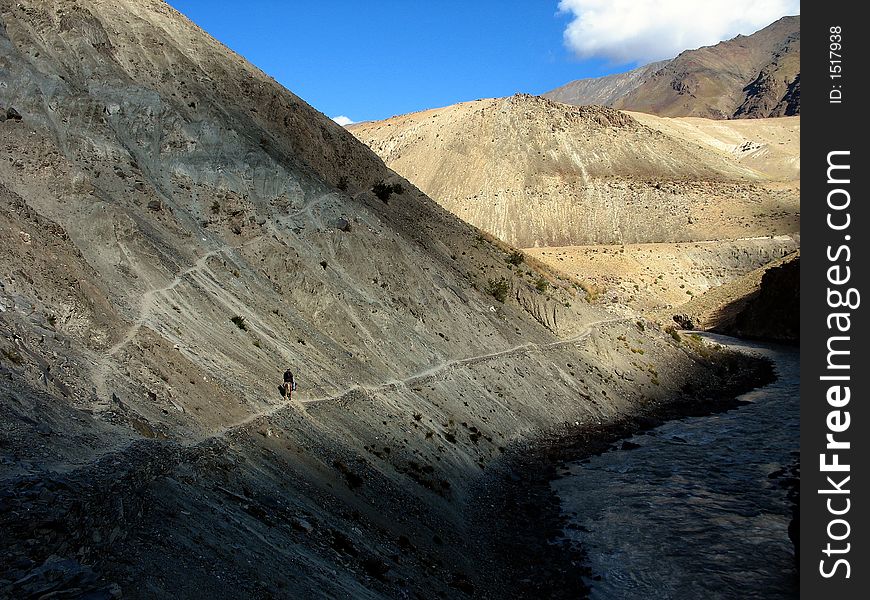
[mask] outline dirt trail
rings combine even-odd
[[[443,372],[449,371],[456,367],[473,365],[499,358],[534,352],[544,352],[578,343],[586,339],[591,333],[593,328],[598,324],[628,320],[623,318],[610,318],[592,322],[585,325],[583,331],[569,339],[545,344],[526,343],[497,352],[479,355],[443,362],[400,380],[394,379],[377,386],[354,386],[335,396],[316,398],[300,401],[304,406],[338,400],[356,390],[371,392],[419,383],[432,379]]]
[[[156,298],[173,290],[184,281],[187,276],[202,271],[210,258],[226,252],[234,252],[263,238],[262,234],[238,246],[224,245],[208,252],[197,259],[193,265],[180,272],[165,286],[149,290],[143,293],[138,316],[130,326],[123,338],[108,349],[96,362],[92,371],[92,379],[94,383],[97,401],[94,411],[98,413],[107,410],[111,405],[111,399],[108,387],[108,380],[111,368],[110,359],[130,343],[147,323],[152,315]]]
[[[133,440],[130,444],[120,449],[94,458],[90,461],[72,468],[71,472],[83,472],[105,461],[109,455],[122,455],[135,449],[138,453],[143,443],[152,443],[166,450],[166,455],[171,455],[182,461],[184,453],[177,450],[190,450],[205,447],[221,438],[239,432],[262,419],[266,419],[292,407],[303,407],[339,401],[358,391],[371,394],[399,387],[425,382],[457,367],[469,366],[496,359],[522,354],[531,354],[537,352],[546,352],[582,342],[587,339],[595,327],[601,324],[628,320],[624,318],[615,317],[594,321],[586,324],[580,333],[568,339],[543,344],[525,343],[501,351],[442,362],[403,379],[393,379],[378,385],[354,385],[334,395],[302,400],[284,401],[252,414],[239,421],[199,438],[190,439],[183,442],[142,439]],[[202,256],[195,265],[180,273],[169,285],[151,292],[152,296],[170,289],[178,284],[184,276],[203,266],[210,256],[215,255],[227,249],[221,248]],[[144,310],[139,324],[132,326],[128,335],[108,351],[115,352],[131,340],[147,318]],[[155,460],[163,453],[159,452],[154,455]]]
[[[110,359],[135,339],[141,328],[145,326],[152,315],[156,298],[173,290],[184,281],[186,277],[203,271],[206,267],[209,259],[224,253],[232,253],[261,240],[269,234],[275,235],[274,228],[268,227],[267,232],[252,238],[237,246],[224,244],[202,255],[189,267],[181,271],[165,286],[149,290],[143,293],[139,309],[139,315],[129,327],[124,337],[112,346],[95,362],[92,373],[97,401],[94,412],[103,412],[111,406],[111,395],[107,384],[110,373]],[[318,222],[311,210],[327,200],[329,196],[324,195],[306,203],[283,218],[292,221],[303,214],[312,222]],[[129,260],[133,261],[122,243],[121,250]]]

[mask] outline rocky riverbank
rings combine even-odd
[[[615,445],[626,450],[632,444],[625,439],[674,419],[712,414],[732,409],[742,404],[737,395],[767,384],[775,378],[770,362],[723,350],[715,356],[716,369],[705,382],[694,382],[671,400],[646,407],[636,412],[622,415],[613,421],[599,424],[555,428],[533,442],[518,444],[510,449],[500,470],[494,472],[481,489],[477,505],[483,516],[476,523],[486,523],[479,533],[499,565],[492,572],[502,574],[503,579],[493,583],[494,588],[501,586],[515,598],[532,598],[576,599],[586,597],[589,591],[582,578],[594,576],[587,563],[585,549],[563,537],[564,530],[572,527],[550,482],[562,476],[561,465],[602,453]]]

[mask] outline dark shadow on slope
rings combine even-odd
[[[771,268],[764,273],[759,289],[722,307],[712,316],[710,330],[715,332],[742,338],[766,340],[784,343],[798,343],[800,338],[800,257]]]

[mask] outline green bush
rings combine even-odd
[[[550,285],[549,281],[543,277],[539,277],[535,284],[537,291],[541,293],[545,293],[549,289]]]
[[[518,250],[514,250],[509,253],[506,262],[514,266],[518,266],[524,262],[524,254]]]
[[[487,286],[486,291],[498,301],[504,303],[510,289],[510,283],[506,278],[502,277],[496,280],[490,279]]]

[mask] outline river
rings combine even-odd
[[[564,534],[584,547],[593,576],[585,579],[592,599],[630,599],[757,598],[762,599],[797,598],[798,588],[792,545],[787,532],[792,510],[782,471],[796,464],[799,447],[799,352],[794,348],[758,344],[721,336],[705,335],[708,340],[770,358],[776,366],[777,381],[739,397],[748,403],[720,414],[676,420],[638,435],[600,455],[565,465],[561,478],[552,482],[569,522]]]

